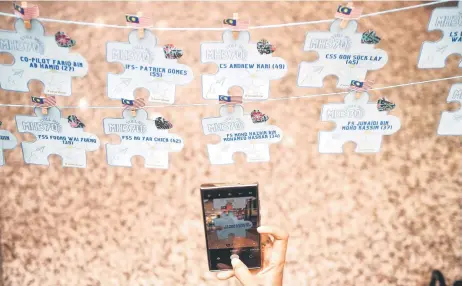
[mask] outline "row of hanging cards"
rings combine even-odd
[[[74,114],[63,118],[58,107],[48,107],[45,115],[41,106],[34,109],[36,116],[16,115],[16,123],[19,133],[32,133],[38,139],[33,142],[21,142],[25,164],[49,165],[48,157],[53,154],[60,156],[65,167],[86,168],[86,152],[99,150],[101,141],[94,134],[84,132],[85,125]],[[342,153],[342,143],[349,141],[357,142],[356,153],[372,153],[379,152],[383,135],[390,135],[400,128],[399,118],[385,114],[396,106],[392,103],[380,99],[377,105],[367,102],[368,93],[363,91],[358,99],[354,91],[345,96],[345,103],[326,104],[322,109],[321,120],[336,120],[337,128],[330,132],[320,131],[319,136],[319,153]],[[103,125],[105,134],[115,134],[120,136],[121,144],[105,144],[108,165],[131,167],[131,158],[136,155],[144,158],[146,168],[168,169],[169,152],[180,152],[184,146],[183,138],[169,132],[173,125],[159,114],[149,117],[147,110],[137,109],[134,116],[131,110],[125,108],[121,118],[104,118]],[[248,162],[269,162],[269,144],[279,142],[282,138],[282,131],[277,127],[266,124],[269,117],[256,109],[249,114],[245,114],[242,105],[235,105],[233,111],[229,112],[226,105],[220,108],[220,117],[204,119],[202,122],[205,134],[219,134],[222,138],[222,144],[207,146],[212,164],[233,164],[232,156],[234,152],[248,151]],[[443,111],[437,131],[437,135],[462,135],[462,110],[452,111]],[[4,150],[13,149],[17,146],[18,141],[14,134],[3,129],[0,121],[0,166],[5,165]],[[451,87],[447,101],[462,103],[462,84],[455,84]],[[241,130],[231,134],[231,130]],[[350,119],[344,119],[345,115]]]
[[[79,54],[70,53],[70,48],[77,43],[62,31],[47,37],[43,25],[33,17],[38,16],[38,6],[24,7],[13,4],[16,13],[22,17],[15,21],[15,31],[0,31],[0,52],[9,53],[14,57],[14,63],[10,65],[0,65],[1,74],[0,85],[2,89],[21,92],[29,92],[27,84],[31,80],[40,80],[44,86],[43,95],[70,96],[72,89],[72,77],[84,77],[88,71],[88,62]],[[129,34],[128,42],[107,42],[106,61],[123,64],[124,72],[119,74],[108,74],[107,83],[107,96],[112,99],[134,99],[134,89],[145,88],[150,92],[149,101],[166,104],[174,103],[176,85],[184,85],[190,83],[194,77],[191,67],[178,63],[184,52],[173,45],[158,46],[156,37],[147,29],[153,25],[150,17],[126,15],[126,23],[136,29]],[[222,42],[201,43],[201,63],[215,63],[219,69],[215,75],[202,75],[203,98],[217,100],[220,95],[227,95],[229,88],[236,86],[242,87],[244,100],[266,100],[269,96],[270,80],[282,79],[286,74],[288,69],[287,61],[273,55],[277,48],[264,38],[257,43],[250,43],[249,20],[239,20],[236,12],[233,19],[226,19],[222,22],[229,27],[222,35]],[[388,60],[387,52],[373,47],[382,40],[371,30],[361,33],[357,32],[357,21],[363,10],[350,5],[339,6],[335,14],[336,20],[332,23],[329,32],[307,32],[304,50],[317,52],[319,59],[312,62],[302,62],[299,67],[298,87],[322,87],[323,79],[329,75],[335,75],[338,79],[337,87],[347,89],[351,87],[353,81],[364,82],[369,70],[377,70],[385,66]],[[429,25],[430,31],[438,29],[444,32],[443,39],[435,43],[424,42],[418,62],[418,68],[444,68],[446,58],[452,54],[460,54],[462,46],[462,21],[458,21],[462,8],[461,1],[457,7],[436,8],[433,12]]]
[[[269,116],[257,110],[246,114],[241,104],[243,99],[261,101],[269,98],[270,80],[280,79],[287,73],[288,67],[284,59],[274,56],[276,47],[264,38],[255,44],[250,42],[249,20],[240,20],[236,12],[231,19],[223,19],[223,26],[231,27],[223,32],[223,42],[205,43],[201,44],[201,61],[205,63],[214,62],[220,69],[215,75],[202,75],[203,95],[205,99],[218,100],[225,105],[219,109],[219,117],[202,119],[204,134],[216,134],[223,138],[220,144],[207,146],[212,165],[233,163],[232,157],[235,152],[245,152],[248,162],[265,162],[270,160],[269,144],[281,141],[283,134],[281,129],[268,123]],[[16,13],[22,17],[15,22],[16,33],[7,31],[0,32],[0,51],[11,53],[15,58],[14,65],[0,65],[1,72],[8,75],[0,83],[3,89],[28,92],[27,81],[38,78],[45,85],[44,94],[53,96],[32,97],[34,104],[39,108],[35,110],[36,116],[17,116],[18,131],[35,134],[38,140],[23,147],[26,162],[45,164],[49,154],[63,155],[65,150],[70,162],[63,160],[65,166],[85,167],[85,151],[96,150],[100,146],[97,138],[82,131],[84,125],[73,115],[64,120],[56,106],[55,96],[71,96],[71,81],[73,76],[84,76],[88,70],[88,64],[82,56],[68,52],[76,42],[60,31],[54,36],[46,36],[42,24],[31,15],[38,15],[38,8],[14,5]],[[344,142],[353,141],[357,144],[356,152],[379,152],[383,135],[390,135],[400,128],[400,119],[386,114],[396,106],[383,97],[376,103],[369,101],[367,90],[372,87],[373,80],[366,80],[367,71],[381,69],[388,60],[387,52],[373,47],[382,40],[371,30],[361,33],[357,33],[357,20],[363,11],[350,5],[339,6],[329,32],[307,32],[304,50],[318,52],[319,61],[301,63],[299,69],[298,86],[320,87],[325,76],[334,74],[338,77],[338,87],[351,90],[342,103],[325,104],[321,112],[321,120],[335,122],[337,126],[335,130],[319,134],[319,152],[324,153],[342,153]],[[193,74],[189,67],[178,62],[184,52],[172,45],[158,46],[156,37],[147,29],[152,23],[151,18],[138,15],[126,15],[126,23],[136,29],[129,33],[128,43],[108,42],[106,55],[109,62],[119,62],[125,67],[122,74],[108,74],[107,94],[109,98],[119,100],[125,108],[121,119],[104,119],[105,133],[121,135],[122,143],[108,148],[108,163],[115,166],[130,166],[130,158],[135,155],[144,156],[146,167],[166,168],[168,164],[168,152],[175,152],[184,147],[182,139],[168,133],[171,124],[159,115],[152,123],[143,109],[145,99],[135,99],[134,90],[141,87],[149,89],[149,101],[167,104],[174,104],[175,86],[192,82]],[[450,16],[462,8],[460,4],[458,8],[436,8],[429,22],[440,28],[456,24]],[[443,39],[446,57],[458,45],[457,32],[450,30],[450,37]],[[234,86],[240,86],[244,92],[242,97],[228,95],[228,90]],[[421,58],[426,59],[426,67],[432,66],[427,55],[429,44],[424,42]],[[15,144],[13,139],[3,145],[5,150]],[[446,125],[453,126],[456,122],[444,119]],[[226,105],[233,105],[231,112]],[[50,106],[53,111],[47,115]],[[46,134],[52,131],[57,135]]]

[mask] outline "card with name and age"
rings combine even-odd
[[[16,148],[17,144],[17,140],[15,136],[10,132],[7,130],[0,129],[0,165],[1,166],[5,165],[5,161],[3,151],[4,153],[4,150],[12,149]],[[0,128],[1,128],[2,123],[0,120]]]
[[[49,108],[46,115],[42,113],[42,108],[36,107],[34,110],[36,116],[17,115],[16,120],[17,128],[20,133],[30,133],[36,136],[37,140],[33,142],[22,142],[23,155],[25,163],[29,164],[44,165],[49,166],[48,156],[53,154],[61,157],[63,166],[67,167],[86,168],[87,163],[86,156],[86,152],[91,151],[96,151],[100,146],[100,141],[94,134],[88,133],[83,131],[84,125],[75,124],[74,117],[64,118],[61,117],[61,111],[56,107]]]
[[[151,31],[147,30],[144,31],[144,38],[140,39],[136,30],[132,30],[129,35],[129,42],[107,42],[107,62],[118,62],[122,64],[124,68],[124,72],[120,74],[115,74],[109,73],[107,81],[107,94],[110,99],[126,99],[133,100],[135,97],[135,90],[139,88],[144,88],[148,90],[150,94],[148,101],[152,102],[168,104],[173,104],[175,99],[176,85],[184,85],[191,82],[193,78],[193,74],[192,70],[189,66],[178,63],[179,56],[170,56],[171,54],[165,52],[163,46],[157,46],[157,39]]]
[[[233,86],[242,87],[244,100],[264,100],[268,99],[270,90],[270,81],[279,79],[285,76],[288,70],[287,62],[282,58],[273,56],[274,48],[265,39],[265,52],[262,52],[262,44],[250,43],[250,33],[246,31],[240,31],[237,41],[233,37],[233,33],[230,29],[223,33],[223,42],[209,42],[201,44],[201,63],[215,63],[218,67],[218,73],[211,75],[202,75],[202,90],[203,98],[208,99],[218,99],[219,95],[228,94],[228,90]]]
[[[333,131],[321,131],[319,134],[319,143],[318,148],[320,153],[343,153],[343,145],[350,141],[356,143],[355,153],[376,153],[380,151],[383,135],[390,135],[398,131],[401,126],[400,120],[397,116],[387,115],[388,111],[379,111],[377,107],[377,103],[369,102],[369,95],[366,91],[360,94],[360,99],[356,98],[356,92],[353,91],[346,95],[343,103],[329,103],[324,105],[322,109],[321,116],[321,121],[331,121],[337,124]]]
[[[368,71],[381,69],[388,62],[388,54],[383,50],[374,48],[375,42],[366,42],[363,40],[363,34],[356,32],[358,25],[356,21],[348,21],[346,28],[341,28],[342,19],[337,19],[331,25],[329,32],[307,32],[304,48],[305,51],[313,51],[318,53],[318,60],[311,62],[300,62],[297,83],[299,87],[322,87],[324,78],[330,75],[334,75],[338,78],[337,85],[338,88],[348,89],[352,80],[361,81],[365,80]]]
[[[168,169],[169,163],[169,152],[180,152],[184,148],[184,143],[183,139],[176,135],[169,132],[173,125],[158,114],[155,115],[153,120],[148,119],[148,113],[143,109],[136,110],[136,116],[133,116],[130,110],[127,109],[123,111],[123,118],[105,118],[103,122],[105,134],[118,134],[121,139],[121,144],[106,144],[107,160],[108,164],[112,166],[121,166],[132,167],[131,159],[135,156],[140,156],[144,158],[146,168]]]
[[[43,94],[61,96],[70,96],[72,92],[72,78],[86,76],[88,69],[88,62],[79,54],[69,52],[70,47],[61,47],[56,43],[55,36],[46,36],[44,27],[37,19],[31,19],[31,29],[26,28],[22,19],[17,19],[15,23],[16,32],[0,30],[0,53],[6,53],[11,54],[14,58],[14,63],[9,65],[3,64],[0,65],[0,86],[2,89],[21,92],[29,92],[28,84],[30,80],[38,80],[42,82],[44,86]]]
[[[446,136],[449,135],[462,136],[462,108],[457,109],[459,110],[451,111],[443,111],[442,113],[437,132],[438,135],[442,135]],[[461,107],[462,105],[462,84],[454,84],[451,88],[449,94],[447,98],[447,103],[453,102],[457,102]]]
[[[228,111],[227,105],[220,106],[220,117],[210,118],[206,118],[202,120],[203,128],[205,135],[215,134],[221,137],[222,141],[218,144],[208,144],[207,147],[211,164],[234,164],[233,157],[234,152],[242,152],[246,154],[248,162],[268,162],[270,159],[269,144],[278,142],[282,140],[283,134],[282,130],[275,126],[269,125],[267,119],[263,119],[262,116],[256,116],[254,112],[252,117],[250,114],[244,114],[244,108],[240,105],[233,105],[233,112]]]
[[[446,64],[446,60],[448,56],[455,54],[462,56],[462,1],[458,1],[458,7],[445,7],[435,8],[432,13],[429,23],[428,28],[429,31],[439,30],[443,33],[443,37],[437,42],[424,42],[422,46],[418,62],[418,68],[422,69],[433,68],[444,68]],[[462,59],[459,64],[459,67],[462,67]]]

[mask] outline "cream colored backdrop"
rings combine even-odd
[[[144,169],[142,158],[134,158],[132,169],[109,167],[106,162],[104,143],[119,143],[119,136],[104,136],[102,121],[104,117],[119,117],[120,110],[63,110],[63,117],[75,113],[86,125],[85,131],[98,135],[103,145],[97,152],[87,152],[88,167],[84,169],[62,168],[60,157],[52,156],[49,167],[24,165],[20,146],[5,152],[7,165],[0,169],[0,227],[4,285],[231,285],[233,282],[219,282],[212,273],[208,272],[199,191],[200,184],[210,182],[260,182],[262,224],[285,227],[291,234],[285,275],[286,285],[428,285],[431,270],[438,267],[452,281],[462,274],[460,228],[462,148],[459,137],[437,137],[436,133],[441,111],[459,107],[445,104],[449,89],[455,80],[371,92],[371,101],[385,96],[398,105],[391,114],[401,117],[402,129],[393,135],[385,137],[379,154],[355,154],[351,143],[343,155],[322,155],[317,152],[318,131],[330,128],[334,125],[320,122],[321,106],[329,102],[342,102],[343,96],[335,96],[245,104],[247,112],[257,108],[270,116],[270,122],[284,130],[283,142],[271,146],[271,163],[246,163],[244,154],[235,155],[236,164],[227,166],[210,166],[205,146],[215,139],[203,135],[200,119],[218,115],[218,106],[168,107],[155,109],[174,124],[173,132],[185,138],[185,147],[182,152],[170,155],[170,170]],[[327,19],[331,18],[339,2],[153,2],[149,3],[123,2],[40,2],[41,17],[124,25],[124,15],[141,10],[153,16],[158,27],[221,27],[220,21],[236,12],[242,17],[251,16],[252,24],[261,25]],[[438,40],[439,32],[427,33],[427,25],[433,6],[361,19],[358,31],[375,30],[383,40],[377,47],[388,51],[389,62],[383,69],[367,73],[376,81],[377,87],[458,75],[462,75],[457,56],[451,56],[445,69],[417,70],[416,65],[422,42]],[[58,105],[78,105],[83,98],[91,105],[119,105],[106,96],[106,73],[122,71],[122,65],[105,62],[106,41],[127,41],[129,30],[98,28],[70,24],[44,23],[48,34],[64,31],[78,42],[71,51],[81,53],[90,64],[87,77],[73,80],[73,95],[68,98],[57,97]],[[288,76],[271,82],[271,98],[331,92],[335,92],[335,77],[326,78],[323,89],[297,88],[296,83],[299,62],[316,58],[302,50],[306,32],[329,29],[329,23],[281,28],[251,30],[251,40],[255,42],[264,38],[277,45],[276,55],[284,58],[289,64]],[[176,104],[205,103],[201,95],[201,75],[217,71],[215,64],[200,64],[200,42],[221,40],[221,31],[155,31],[161,45],[171,43],[185,50],[181,62],[192,67],[196,78],[191,84],[177,88]],[[34,139],[33,135],[16,133],[14,115],[32,113],[30,108],[0,108],[2,127],[14,132],[20,142]],[[30,104],[30,95],[39,94],[42,84],[32,82],[33,94],[0,91],[0,103]],[[422,2],[358,2],[366,13],[413,5]],[[13,19],[1,17],[0,29],[13,30]],[[2,2],[0,11],[12,13],[12,2]],[[148,99],[145,90],[137,94]],[[1,63],[10,62],[3,54]]]

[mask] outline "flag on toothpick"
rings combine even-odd
[[[35,5],[28,7],[22,7],[19,5],[15,3],[13,3],[14,11],[15,15],[16,15],[20,17],[25,20],[30,20],[39,16],[39,9],[37,5]]]
[[[137,28],[151,27],[152,25],[152,19],[151,17],[143,16],[130,15],[126,15],[126,23],[127,25],[132,27]]]
[[[242,97],[238,96],[231,96],[219,95],[219,102],[222,104],[233,104],[242,103]]]
[[[231,30],[246,30],[249,28],[250,22],[249,20],[233,19],[224,19],[223,21],[223,25],[227,25],[232,26]]]
[[[123,105],[127,110],[127,108],[136,109],[143,108],[145,105],[144,99],[142,98],[134,100],[122,99],[121,100]]]
[[[47,108],[52,107],[56,105],[56,101],[55,96],[45,97],[47,98],[37,97],[33,97],[33,96],[31,97],[33,104],[34,102],[34,106],[39,107]]]
[[[235,19],[231,19],[227,18],[229,19],[224,19],[223,22],[223,24],[234,26],[236,26],[237,20]]]
[[[362,14],[363,8],[350,7],[346,6],[339,5],[335,15],[335,18],[337,18],[345,20],[349,20],[356,19],[360,18],[361,14]]]
[[[354,80],[352,80],[350,84],[350,90],[353,90],[357,92],[363,92],[368,90],[371,89],[374,82],[373,80],[367,80],[363,82]]]

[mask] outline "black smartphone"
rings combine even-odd
[[[207,184],[201,185],[201,193],[204,227],[205,233],[209,267],[210,271],[219,271],[232,269],[231,262],[231,256],[236,255],[250,269],[254,269],[261,268],[261,258],[260,235],[256,230],[260,225],[260,218],[258,190],[258,183],[252,184]]]

